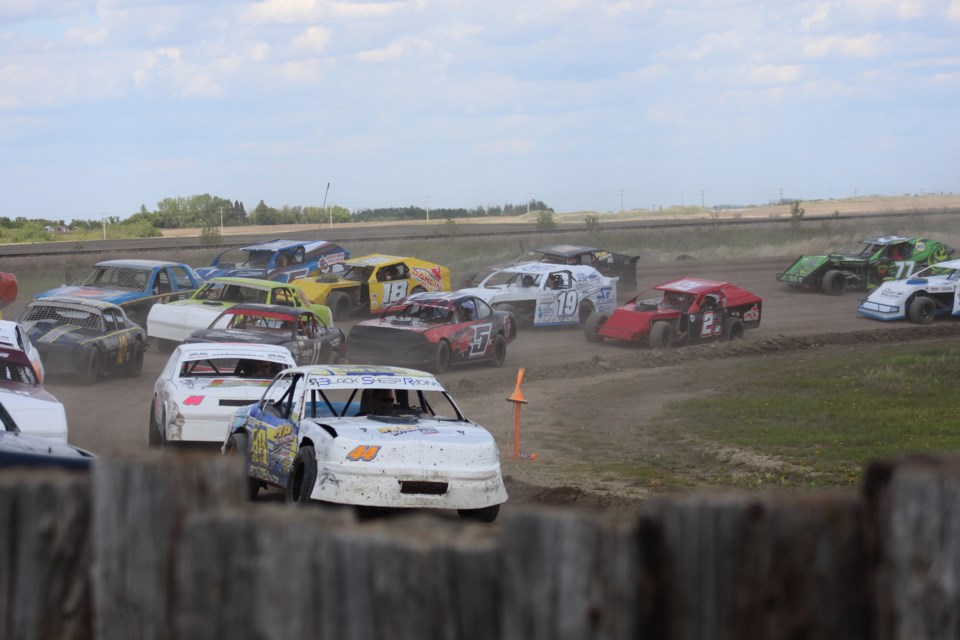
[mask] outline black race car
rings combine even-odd
[[[450,365],[484,361],[499,367],[506,357],[506,345],[516,337],[516,322],[511,313],[492,309],[485,301],[472,295],[456,292],[427,292],[408,296],[395,305],[388,308],[377,318],[356,323],[349,332],[351,362],[391,365],[430,369],[438,373],[445,372]]]
[[[67,297],[49,297],[32,300],[16,319],[26,330],[31,341],[40,353],[46,374],[76,374],[82,384],[92,384],[102,375],[123,375],[137,378],[141,373],[146,345],[146,334],[142,327],[130,320],[119,305],[99,300]]]
[[[236,305],[223,311],[210,325],[207,329],[195,331],[186,339],[185,343],[234,342],[279,345],[287,348],[298,365],[333,364],[341,362],[346,357],[346,341],[341,328],[327,326],[319,316],[310,309],[277,305],[248,303]]]
[[[585,265],[593,267],[606,276],[619,278],[618,283],[622,290],[628,291],[636,287],[637,279],[636,264],[640,256],[631,256],[585,246],[560,244],[549,246],[530,251],[525,255],[511,262],[486,267],[464,278],[461,288],[475,287],[485,278],[492,273],[507,266],[533,261],[557,264]]]

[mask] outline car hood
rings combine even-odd
[[[23,433],[0,431],[0,467],[21,466],[61,466],[71,468],[88,468],[95,456],[89,452],[60,442]]]
[[[867,301],[890,305],[903,306],[914,293],[921,290],[930,293],[941,293],[945,292],[952,293],[956,287],[956,283],[943,277],[930,277],[928,278],[912,278],[886,282],[872,292],[866,299]]]

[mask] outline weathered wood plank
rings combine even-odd
[[[25,470],[10,470],[0,473],[0,572],[0,637],[28,640],[39,639],[78,639],[91,637],[91,606],[89,575],[91,559],[90,540],[90,483],[88,474],[41,468]]]
[[[638,515],[629,513],[604,513],[554,508],[531,508],[509,514],[504,519],[504,533],[503,638],[510,640],[607,639],[636,638],[642,628],[650,624],[654,591],[644,575],[640,556],[642,549]]]
[[[357,524],[339,514],[329,515],[317,508],[294,509],[259,506],[254,510],[198,514],[187,521],[183,538],[186,551],[179,559],[178,586],[182,596],[175,614],[177,637],[184,640],[224,637],[267,638],[336,638],[340,640],[373,640],[490,639],[498,637],[497,595],[498,549],[493,529],[420,515]]]
[[[918,455],[872,464],[865,475],[864,490],[869,528],[873,535],[870,546],[873,565],[874,624],[875,638],[882,639],[960,638],[960,458],[949,456],[922,456]]]
[[[173,574],[178,554],[182,552],[180,536],[184,520],[190,513],[225,506],[235,506],[244,503],[244,472],[240,459],[212,454],[191,454],[159,452],[132,458],[98,460],[93,472],[93,558],[94,630],[97,638],[124,640],[135,638],[146,640],[171,638],[169,614],[176,604],[175,578]]]
[[[649,555],[654,556],[666,615],[662,638],[693,640],[755,638],[860,639],[868,636],[867,568],[861,505],[857,496],[850,494],[754,494],[730,492],[657,499],[641,507],[650,527],[659,522],[661,551]]]

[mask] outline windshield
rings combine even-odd
[[[310,388],[307,392],[305,418],[336,415],[341,416],[367,416],[374,420],[380,419],[386,423],[402,424],[402,419],[465,422],[465,419],[447,393],[434,390],[378,389],[359,389],[355,388],[329,389]]]
[[[248,357],[246,358],[224,357],[184,361],[180,366],[179,377],[237,377],[261,379],[271,379],[286,367],[282,364]]]
[[[452,309],[433,305],[411,304],[400,307],[393,307],[384,312],[383,317],[389,319],[407,319],[416,320],[433,323],[441,323],[450,322],[452,315]]]
[[[145,291],[150,281],[151,270],[126,267],[110,267],[96,266],[91,272],[75,281],[74,285],[111,289],[117,289],[133,291]]]
[[[39,304],[35,304],[27,307],[18,319],[20,323],[49,321],[57,325],[69,325],[94,330],[103,331],[102,317],[97,312],[80,309]]]
[[[539,287],[542,278],[542,274],[527,274],[505,271],[501,271],[493,274],[484,282],[483,286],[487,288],[498,287],[513,285],[521,287]]]
[[[340,276],[341,278],[354,281],[368,281],[370,278],[373,270],[373,266],[353,265],[349,265],[347,269]]]

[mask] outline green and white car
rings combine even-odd
[[[240,303],[274,304],[298,308],[306,308],[315,312],[328,327],[333,326],[332,314],[326,305],[311,304],[299,287],[292,284],[243,277],[217,277],[207,282],[189,298],[165,304],[154,305],[147,319],[148,336],[156,339],[163,350],[169,351],[178,344],[183,342],[195,331],[206,329],[226,309]]]
[[[818,289],[828,294],[839,295],[848,289],[864,291],[873,289],[885,281],[901,279],[920,268],[950,259],[954,252],[953,248],[934,240],[891,235],[861,240],[864,247],[858,254],[833,254],[822,256],[801,256],[785,271],[777,275],[778,280],[794,287]]]

